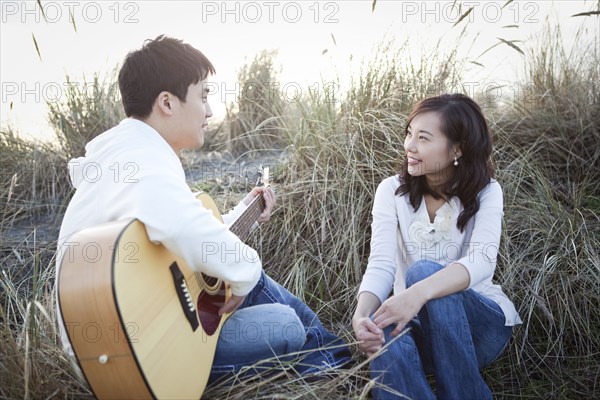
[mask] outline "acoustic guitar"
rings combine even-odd
[[[231,295],[227,283],[194,271],[186,262],[163,246],[150,241],[143,224],[138,219],[123,219],[84,229],[73,236],[71,241],[81,245],[80,250],[63,256],[58,281],[58,295],[62,317],[79,365],[95,396],[100,399],[200,399],[207,384],[221,327],[229,315],[219,316],[217,311]],[[264,198],[259,194],[230,227],[231,231],[243,240],[265,208]],[[210,209],[218,220],[222,219],[214,201],[207,194],[201,193],[197,197],[205,208]],[[263,173],[263,184],[268,184],[268,168]]]

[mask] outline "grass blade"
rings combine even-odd
[[[48,22],[47,17],[46,17],[44,9],[41,3],[41,0],[37,0],[37,4],[39,7],[42,15],[45,21]]]
[[[43,62],[41,55],[39,47],[36,39],[34,34],[32,32],[32,37],[36,51],[41,62],[42,60]]]
[[[523,55],[525,55],[523,51],[517,46],[514,43],[517,41],[509,41],[498,37],[497,39],[498,39],[503,43],[511,47]]]
[[[588,12],[585,12],[576,14],[571,16],[571,17],[586,16],[600,15],[600,11],[592,11]]]
[[[77,33],[77,29],[76,25],[75,18],[74,16],[71,8],[69,8],[69,16],[73,27],[75,32]]]
[[[457,21],[457,22],[453,24],[453,27],[457,25],[463,20],[473,11],[474,7],[470,7],[469,10],[468,10],[462,15],[460,17]]]

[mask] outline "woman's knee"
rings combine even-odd
[[[408,368],[413,368],[418,364],[419,352],[411,331],[403,332],[398,336],[391,337],[391,332],[395,329],[395,324],[393,324],[385,329],[384,328],[385,339],[388,346],[385,351],[383,351],[371,361],[371,369],[378,370],[389,368],[391,366],[395,366],[394,368],[401,366]]]
[[[407,288],[418,282],[427,278],[443,268],[443,266],[435,262],[427,260],[420,260],[411,265],[407,271],[406,276],[406,282]]]

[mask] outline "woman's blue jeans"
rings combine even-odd
[[[505,325],[505,317],[500,307],[493,301],[470,289],[427,302],[415,318],[407,326],[411,328],[396,338],[389,336],[396,325],[389,326],[384,330],[386,343],[396,339],[376,358],[371,362],[370,371],[372,378],[378,381],[373,390],[374,399],[393,399],[404,398],[398,394],[415,399],[435,399],[436,397],[426,378],[427,374],[435,374],[437,399],[475,399],[480,400],[493,398],[491,392],[478,371],[496,359],[505,348],[512,333],[512,327]],[[419,261],[410,267],[406,277],[407,287],[430,276],[444,267],[439,264],[429,261]]]
[[[259,364],[261,369],[277,366],[278,362],[300,359],[294,366],[294,370],[300,374],[306,374],[341,366],[351,361],[351,352],[343,341],[325,329],[316,314],[303,302],[263,272],[259,281],[236,312],[224,324],[221,331],[209,380],[209,384],[238,372],[244,367],[250,366],[263,360],[278,357],[272,362]],[[261,372],[250,368],[245,373],[251,374]],[[289,353],[302,352],[299,356]]]

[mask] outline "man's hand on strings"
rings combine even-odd
[[[274,191],[269,187],[256,187],[244,198],[243,202],[248,206],[258,195],[262,194],[265,200],[265,205],[266,207],[262,214],[256,219],[260,223],[266,222],[270,220],[271,214],[276,201],[276,197]]]

